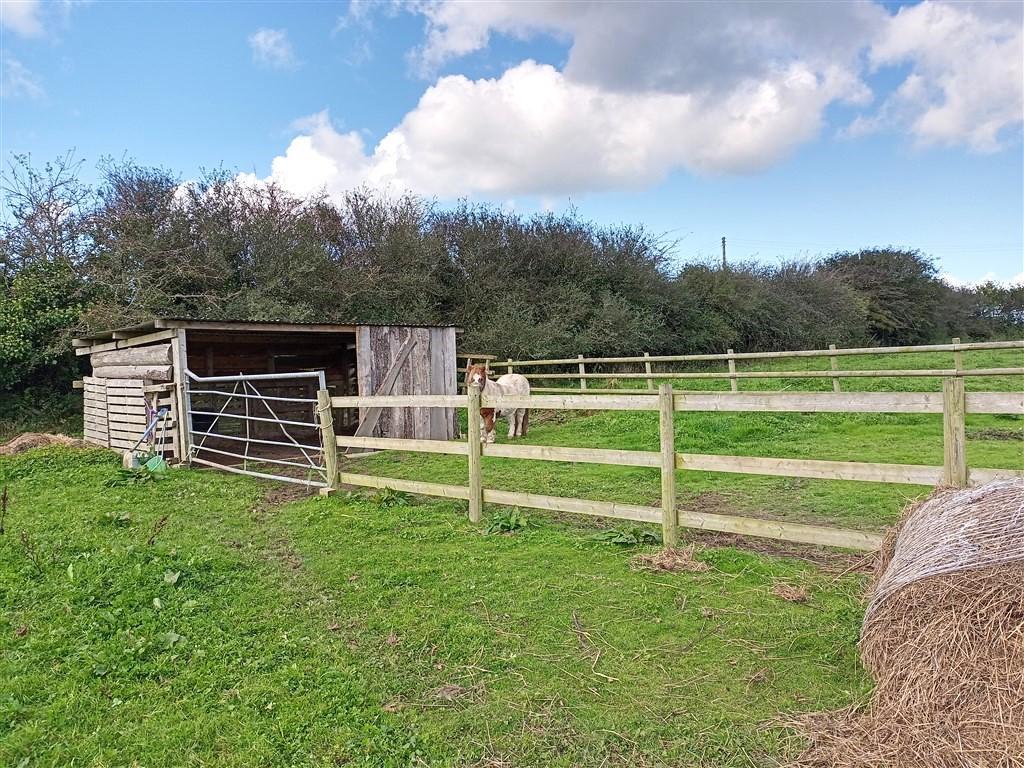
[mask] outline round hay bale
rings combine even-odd
[[[901,523],[883,545],[860,641],[861,660],[877,684],[867,705],[800,718],[794,725],[809,741],[809,745],[791,765],[839,768],[925,767],[932,768],[1011,768],[1024,765],[1024,480],[994,482],[968,490],[942,489],[907,510]]]

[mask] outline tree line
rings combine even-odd
[[[675,264],[672,243],[640,227],[595,225],[573,212],[527,215],[465,202],[446,208],[412,195],[387,197],[362,189],[336,201],[323,196],[299,200],[278,187],[245,185],[223,171],[184,185],[174,173],[125,161],[102,163],[97,184],[82,183],[79,166],[69,156],[41,167],[16,157],[4,179],[4,212],[0,230],[0,394],[35,387],[66,389],[79,372],[69,341],[75,334],[134,323],[154,316],[335,322],[458,323],[465,328],[461,349],[519,358],[585,355],[666,354],[820,348],[829,345],[916,344],[959,337],[984,340],[1024,331],[1024,288],[991,283],[972,288],[953,287],[938,279],[934,261],[918,251],[879,247],[832,254],[815,260],[733,264],[726,268],[703,263]]]

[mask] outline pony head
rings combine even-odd
[[[487,369],[485,365],[481,364],[467,365],[466,378],[466,385],[475,384],[483,388],[488,380]]]

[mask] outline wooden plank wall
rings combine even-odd
[[[84,439],[91,444],[109,448],[107,418],[106,391],[106,380],[92,377],[83,377],[83,387]]]
[[[455,394],[455,328],[413,328],[397,326],[363,326],[358,329],[357,352],[358,383],[360,395],[373,395],[379,388],[403,344],[410,338],[416,339],[416,345],[399,374],[392,393],[396,395]],[[399,437],[413,439],[452,439],[457,433],[457,419],[454,409],[446,409],[433,413],[431,408],[398,408],[385,409],[374,431],[374,436]]]

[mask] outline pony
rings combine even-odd
[[[520,374],[511,373],[500,376],[497,380],[489,379],[486,366],[481,364],[467,365],[466,378],[466,385],[476,384],[480,387],[481,395],[496,396],[527,396],[531,393],[528,380]],[[495,439],[495,423],[497,418],[504,416],[509,420],[509,439],[526,436],[528,429],[528,408],[515,408],[497,412],[492,408],[481,408],[480,412],[483,419],[481,427],[481,442],[493,443]]]

